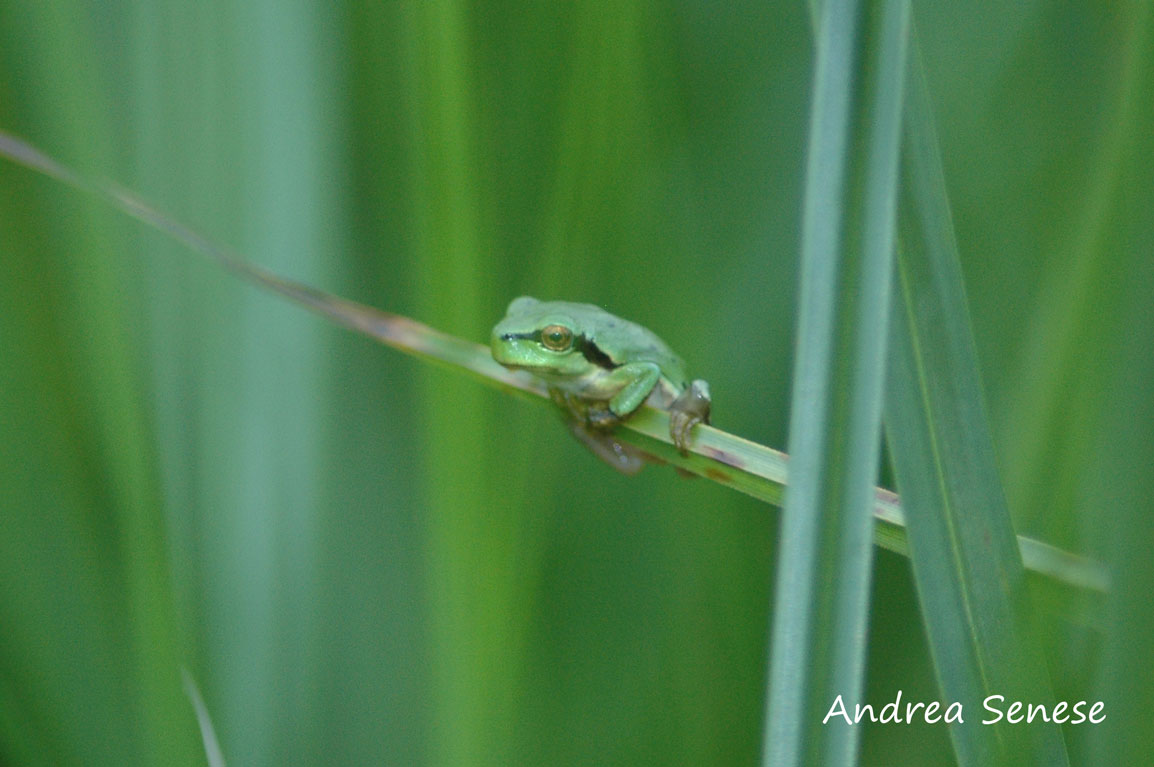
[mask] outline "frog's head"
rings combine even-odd
[[[494,360],[505,367],[528,370],[540,374],[564,376],[579,376],[592,366],[581,350],[584,339],[577,319],[572,312],[565,312],[562,302],[541,302],[534,298],[525,296],[513,300],[508,307],[506,315],[493,329],[491,337],[491,349]]]

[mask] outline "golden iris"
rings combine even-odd
[[[573,336],[570,329],[562,325],[549,325],[542,329],[541,334],[541,340],[543,345],[548,349],[554,351],[566,351],[571,345]]]

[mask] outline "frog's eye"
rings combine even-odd
[[[571,330],[563,325],[557,325],[555,324],[544,327],[541,332],[541,342],[547,349],[560,352],[566,350],[571,346],[573,337]]]

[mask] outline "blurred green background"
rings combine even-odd
[[[182,665],[198,683],[230,764],[753,764],[758,760],[777,512],[741,495],[655,467],[632,479],[614,474],[568,437],[553,413],[357,338],[246,284],[108,208],[6,162],[0,165],[0,756],[2,764],[204,764],[194,713],[180,686]],[[798,228],[812,52],[805,4],[752,2],[480,3],[63,0],[0,5],[0,125],[75,167],[119,181],[205,234],[286,275],[480,342],[517,294],[595,302],[662,334],[713,387],[715,424],[773,447],[786,444]],[[1019,531],[1111,562],[1116,518],[1146,519],[1153,463],[1154,231],[1149,73],[1136,72],[1132,51],[1151,44],[1130,3],[933,3],[915,3],[1003,476]],[[937,697],[907,560],[879,551],[871,619],[868,700]],[[1058,698],[1093,695],[1102,637],[1079,608],[1040,602]],[[943,727],[867,727],[863,764],[950,763]],[[1066,729],[1075,759],[1088,749],[1086,731]]]

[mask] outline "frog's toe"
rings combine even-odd
[[[676,448],[684,455],[688,453],[689,433],[693,426],[700,423],[701,419],[682,411],[671,411],[670,416],[670,435]]]
[[[708,384],[704,381],[695,380],[670,406],[670,434],[674,444],[682,454],[687,454],[690,440],[689,435],[693,427],[700,423],[709,423],[710,403]]]
[[[586,421],[589,426],[596,429],[608,429],[617,425],[620,421],[619,417],[607,408],[589,408],[586,412]]]

